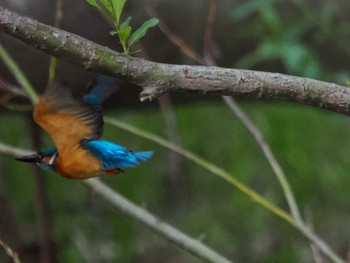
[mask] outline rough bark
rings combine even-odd
[[[49,54],[80,65],[86,68],[127,80],[144,88],[140,95],[141,100],[153,99],[169,91],[184,91],[199,94],[231,95],[237,97],[264,99],[294,102],[317,107],[348,115],[350,115],[350,89],[331,83],[310,79],[274,73],[216,67],[181,65],[174,65],[154,62],[128,56],[119,53],[71,33],[43,24],[0,7],[0,30],[31,45]]]

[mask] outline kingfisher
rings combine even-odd
[[[107,174],[116,174],[123,171],[124,168],[132,168],[147,160],[153,155],[152,151],[133,152],[118,144],[100,139],[103,132],[104,125],[102,111],[102,102],[109,96],[112,91],[111,85],[111,78],[104,76],[100,76],[90,92],[80,100],[73,98],[71,91],[62,85],[54,84],[50,84],[38,101],[34,108],[33,117],[36,123],[44,129],[50,136],[55,146],[31,155],[23,156],[16,159],[20,161],[37,163],[42,168],[49,171],[54,171],[64,177],[72,179],[86,179]]]

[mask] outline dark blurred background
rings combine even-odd
[[[143,262],[186,263],[199,261],[118,212],[78,181],[71,181],[50,173],[39,174],[34,168],[0,155],[0,237],[20,253],[23,262]],[[309,242],[291,226],[267,212],[235,189],[201,168],[154,143],[107,125],[104,138],[137,150],[155,149],[155,155],[150,161],[137,168],[117,176],[103,177],[104,181],[130,199],[192,236],[200,238],[207,244],[224,255],[238,262],[314,262]],[[333,82],[345,86],[350,77],[349,63],[350,53],[350,2],[346,0],[249,0],[243,1],[217,0],[217,17],[215,21],[210,52],[218,66],[241,68],[283,73]],[[304,216],[312,223],[315,229],[344,259],[349,251],[350,224],[349,173],[350,142],[349,138],[350,124],[348,117],[318,109],[295,104],[259,101],[238,101],[261,130],[287,175]],[[171,94],[159,101],[141,104],[138,99],[139,88],[126,83],[121,90],[109,100],[106,114],[172,140],[225,169],[282,208],[287,209],[283,194],[272,171],[259,148],[246,130],[219,97],[203,97],[184,94]],[[146,4],[152,6],[162,21],[200,55],[204,50],[204,39],[210,2],[205,0],[149,1],[128,0],[123,18],[132,16],[132,25],[138,26],[149,17],[146,11]],[[50,145],[50,139],[32,123],[30,108],[26,110],[28,102],[9,97],[6,91],[0,89],[0,141],[31,150],[41,137],[42,147]],[[118,40],[108,33],[112,29],[110,21],[83,0],[70,1],[63,0],[63,17],[60,28],[120,51]],[[0,41],[19,65],[39,93],[46,87],[48,76],[49,56],[0,32]],[[137,48],[143,49],[135,55],[159,62],[181,64],[199,64],[181,53],[158,28],[152,28]],[[32,0],[0,0],[0,5],[49,25],[54,23],[56,1]],[[82,93],[87,85],[97,74],[59,60],[56,75],[77,93]],[[11,84],[17,84],[0,60],[0,78]],[[11,262],[4,252],[0,248],[0,262]],[[49,261],[44,259],[43,249],[55,259]]]

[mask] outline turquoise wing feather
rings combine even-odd
[[[105,170],[119,168],[132,168],[138,165],[142,162],[147,160],[153,155],[152,151],[137,152],[133,152],[120,145],[110,142],[103,140],[90,140],[86,141],[82,141],[81,144],[82,148],[86,149],[93,155],[97,158],[102,161],[102,169]]]

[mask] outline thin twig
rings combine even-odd
[[[184,234],[178,230],[156,217],[139,206],[137,206],[100,181],[101,180],[95,178],[83,181],[92,188],[97,193],[114,206],[118,208],[120,211],[136,220],[149,228],[154,232],[160,235],[190,253],[205,261],[216,263],[227,263],[232,262],[207,247],[201,242]]]
[[[27,98],[28,97],[27,93],[23,91],[24,90],[18,87],[19,86],[14,85],[11,83],[0,77],[0,89],[3,90],[4,90],[16,96],[23,97]]]
[[[315,245],[311,243],[311,248],[315,262],[316,263],[326,263],[322,256],[320,251]]]
[[[326,243],[312,231],[309,227],[304,224],[299,224],[295,226],[298,230],[314,244],[320,249],[320,251],[335,263],[346,263],[343,259],[336,254],[329,246],[327,243]]]
[[[262,134],[252,122],[246,114],[242,111],[231,97],[223,97],[229,106],[231,108],[253,136],[262,150],[265,156],[273,170],[281,186],[292,214],[294,224],[293,225],[306,237],[325,255],[329,257],[333,262],[340,263],[345,263],[345,261],[341,258],[318,236],[310,229],[302,219],[294,196],[290,186],[283,171],[281,167],[274,156],[269,146],[263,138]]]
[[[31,151],[10,146],[4,143],[0,142],[0,153],[1,153],[8,156],[15,157],[28,155],[33,153],[33,151]]]
[[[54,25],[55,27],[59,27],[63,16],[63,4],[62,0],[56,0],[55,15],[54,21]],[[49,71],[48,83],[50,83],[55,77],[55,72],[57,64],[57,58],[52,56],[51,56],[50,60]]]
[[[210,3],[207,21],[206,29],[204,34],[203,49],[203,54],[205,62],[205,65],[209,65],[213,66],[216,64],[212,54],[212,51],[214,43],[213,35],[214,25],[216,19],[217,9],[217,0],[211,0]]]
[[[33,103],[37,102],[37,96],[35,93],[33,88],[27,79],[19,68],[16,63],[10,56],[8,53],[0,43],[0,58],[8,68],[11,72],[18,82],[26,92]]]
[[[230,184],[234,186],[254,201],[272,213],[293,225],[294,224],[292,219],[288,213],[276,206],[271,203],[258,193],[251,189],[243,183],[226,171],[219,167],[207,161],[191,152],[184,149],[156,135],[141,130],[126,123],[117,120],[112,118],[105,118],[105,122],[139,136],[155,142],[179,154],[214,174],[218,176],[225,181]]]
[[[190,253],[205,261],[215,263],[233,263],[232,260],[227,259],[211,249],[198,240],[190,237],[164,222],[141,207],[137,206],[103,183],[98,179],[92,179],[83,181],[85,183],[106,200],[110,202],[122,212],[132,218],[136,220],[149,228],[154,232],[160,235]],[[16,157],[30,153],[29,151],[16,148],[0,142],[0,153],[11,156]]]
[[[281,186],[286,199],[290,209],[293,219],[297,223],[302,223],[302,221],[297,203],[293,194],[293,192],[289,184],[284,172],[282,168],[279,164],[269,146],[264,139],[260,131],[246,114],[245,112],[241,110],[237,104],[231,97],[225,96],[223,98],[226,103],[248,130],[262,150],[266,159],[269,163]]]
[[[13,251],[11,247],[5,242],[1,239],[0,240],[0,245],[5,251],[8,256],[11,257],[14,263],[21,263],[20,259],[19,258],[17,253]]]

